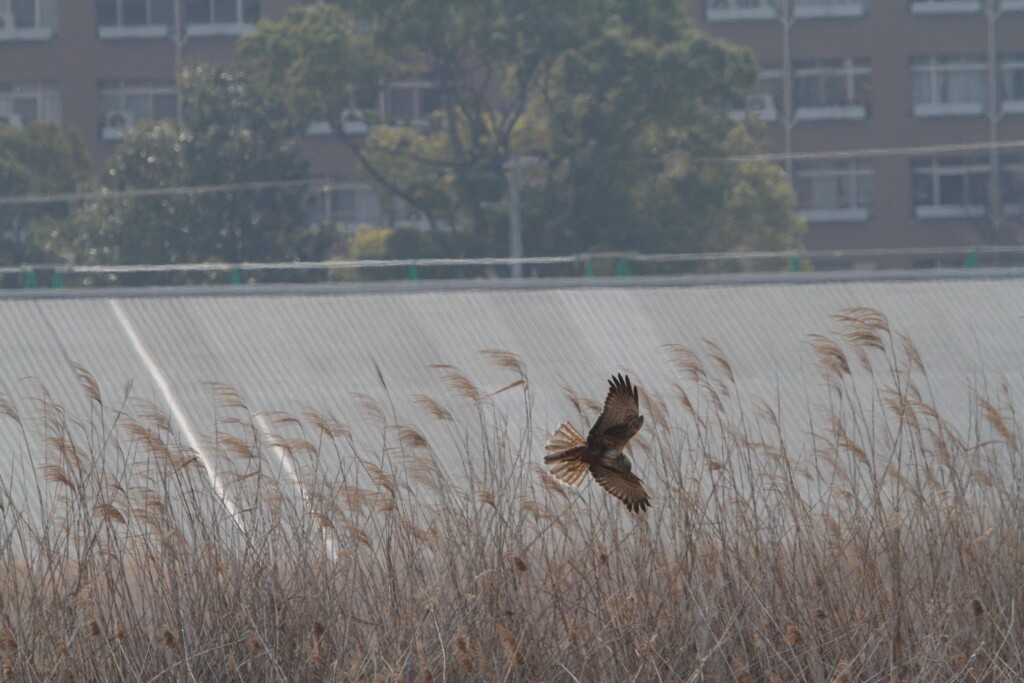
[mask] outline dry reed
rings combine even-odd
[[[746,412],[732,367],[721,348],[705,339],[703,353],[679,345],[667,349],[679,378],[671,399],[645,394],[650,419],[635,452],[657,502],[645,519],[631,516],[606,495],[560,487],[538,467],[542,434],[513,429],[487,392],[453,366],[438,366],[453,392],[446,398],[415,396],[429,423],[390,413],[391,400],[359,396],[364,411],[381,430],[375,443],[360,443],[340,421],[308,408],[300,417],[272,414],[275,435],[264,434],[239,391],[216,383],[218,432],[206,440],[235,475],[227,486],[240,512],[229,513],[165,414],[147,405],[105,406],[98,384],[83,367],[75,370],[92,407],[87,419],[75,420],[43,394],[31,418],[0,398],[0,416],[22,431],[25,450],[15,456],[38,463],[38,479],[20,488],[4,480],[0,494],[0,672],[5,680],[339,680],[1016,681],[1024,675],[1020,605],[1024,552],[1024,471],[1020,459],[1021,429],[1010,396],[975,396],[968,430],[957,431],[930,399],[925,364],[916,348],[877,311],[857,308],[840,314],[840,335],[810,338],[809,347],[828,388],[829,404],[804,420],[814,426],[810,451],[793,450],[771,401]],[[509,352],[488,350],[489,357],[532,405],[525,363]],[[269,454],[275,448],[295,460],[301,488],[274,473]],[[571,405],[588,420],[599,406],[566,390]]]

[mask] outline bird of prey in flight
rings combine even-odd
[[[628,377],[620,374],[609,379],[610,386],[601,414],[585,438],[568,422],[563,422],[551,435],[546,445],[545,463],[552,466],[549,473],[565,484],[578,485],[588,471],[603,489],[620,500],[633,512],[644,512],[650,505],[650,498],[640,479],[632,473],[630,461],[622,451],[626,444],[641,428],[644,418],[639,413],[638,393]]]

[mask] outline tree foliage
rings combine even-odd
[[[301,185],[258,187],[261,181],[302,180],[307,171],[297,146],[298,131],[281,106],[269,99],[244,76],[229,69],[195,65],[184,68],[180,76],[183,117],[181,126],[171,122],[138,125],[117,148],[101,181],[111,192],[165,188],[173,192],[158,196],[124,196],[94,201],[80,209],[66,228],[52,235],[45,246],[51,253],[68,260],[122,263],[159,263],[272,261],[319,257],[315,237],[308,232]],[[198,193],[188,188],[257,183],[257,187]]]
[[[803,226],[793,212],[793,197],[781,169],[761,162],[721,163],[708,161],[759,151],[745,127],[727,116],[725,104],[741,101],[756,80],[756,65],[749,52],[700,34],[687,20],[685,3],[663,0],[639,3],[624,0],[345,0],[291,9],[282,22],[264,22],[239,44],[238,62],[288,106],[292,115],[305,120],[335,118],[342,108],[370,99],[359,95],[385,82],[413,78],[435,83],[440,103],[426,130],[379,125],[364,139],[338,131],[386,196],[394,196],[423,212],[434,227],[449,226],[500,254],[506,241],[507,215],[489,208],[506,200],[508,189],[506,162],[513,151],[538,156],[546,163],[523,176],[527,252],[533,253],[609,248],[666,251],[792,246]]]
[[[23,128],[8,126],[0,129],[0,196],[19,197],[72,193],[87,186],[91,180],[89,160],[81,139],[74,131],[64,131],[53,122],[34,122]],[[0,206],[0,264],[12,264],[39,260],[41,255],[33,246],[31,236],[51,230],[57,221],[66,219],[69,212],[67,204],[62,202],[15,204]]]

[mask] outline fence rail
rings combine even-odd
[[[277,282],[312,282],[330,280],[390,280],[499,278],[508,277],[514,264],[532,268],[529,277],[583,277],[597,275],[631,276],[677,274],[830,270],[871,267],[881,270],[936,266],[974,268],[1024,265],[1024,246],[971,246],[963,247],[827,250],[811,250],[654,254],[611,252],[520,258],[495,257],[459,259],[453,258],[297,262],[106,265],[40,264],[0,267],[0,288],[93,287],[116,283],[121,286],[145,286],[149,284],[187,284],[199,281],[205,284],[240,284],[244,281]]]

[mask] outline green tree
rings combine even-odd
[[[163,188],[172,192],[155,196],[130,196],[98,200],[83,207],[65,229],[52,236],[46,248],[68,260],[120,263],[159,263],[273,261],[322,257],[323,243],[307,225],[302,184],[197,192],[188,188],[304,179],[307,169],[297,147],[298,131],[281,106],[269,99],[243,75],[224,68],[194,65],[184,68],[180,76],[183,116],[181,128],[174,123],[144,124],[131,131],[117,149],[101,182],[112,192]]]
[[[348,0],[291,9],[282,22],[265,22],[239,43],[238,62],[279,97],[300,120],[333,117],[376,83],[415,77],[436,83],[440,103],[425,131],[378,126],[364,139],[338,131],[385,195],[397,197],[425,214],[432,226],[446,225],[487,245],[491,254],[505,251],[507,217],[487,207],[505,200],[508,186],[504,165],[512,151],[543,156],[547,165],[525,177],[527,251],[541,253],[608,247],[653,250],[696,250],[793,245],[802,230],[784,174],[773,165],[751,162],[724,164],[707,161],[758,151],[744,125],[727,117],[725,104],[742,101],[756,79],[756,64],[749,52],[700,34],[687,20],[685,3],[666,0],[638,3],[627,0]]]
[[[727,115],[724,103],[742,101],[756,77],[756,66],[748,52],[696,33],[680,10],[657,9],[657,3],[638,6],[635,14],[614,16],[605,22],[591,39],[560,54],[523,122],[523,140],[547,152],[547,174],[525,192],[527,206],[533,207],[533,250],[636,249],[642,251],[714,251],[741,248],[775,248],[795,246],[803,227],[793,212],[794,198],[782,170],[773,164],[749,161],[729,164],[722,159],[754,155],[759,149],[744,126]]]
[[[6,127],[0,129],[0,196],[18,198],[74,192],[87,186],[91,182],[90,163],[81,138],[73,131],[65,131],[52,122],[34,122],[24,128]],[[24,203],[0,205],[0,264],[7,265],[41,260],[45,255],[33,248],[37,235],[51,231],[58,222],[66,219],[70,211],[66,202]]]

